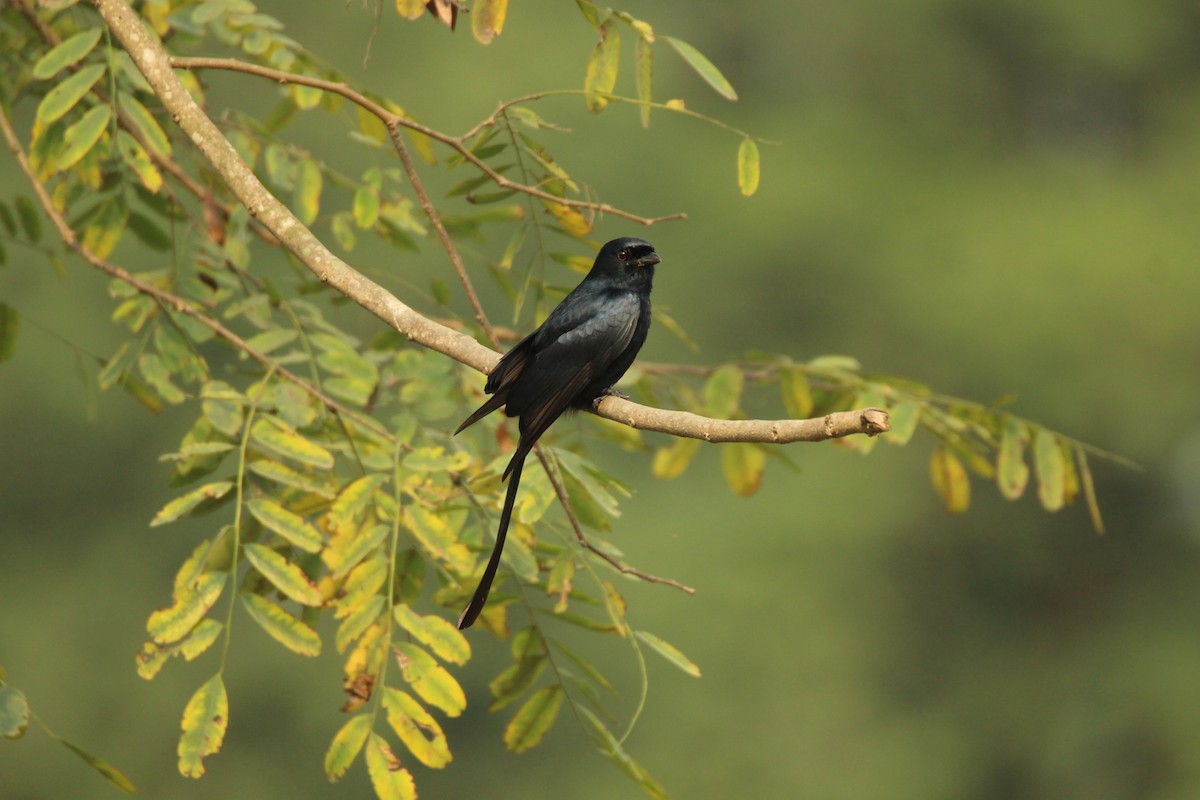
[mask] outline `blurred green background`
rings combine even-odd
[[[861,458],[830,445],[791,445],[800,473],[771,468],[759,496],[741,500],[724,488],[715,447],[673,483],[652,479],[647,457],[598,449],[596,459],[637,488],[613,534],[634,564],[699,588],[693,598],[666,588],[624,584],[634,623],[675,643],[704,670],[695,681],[650,655],[650,699],[627,749],[678,798],[1192,798],[1200,796],[1200,413],[1200,223],[1200,11],[1194,3],[1066,0],[699,4],[664,0],[621,6],[705,51],[741,92],[736,105],[721,101],[660,43],[655,92],[782,144],[764,147],[760,192],[742,200],[735,187],[736,136],[661,112],[643,132],[631,107],[588,117],[577,98],[543,102],[538,113],[575,131],[544,139],[559,160],[611,202],[647,215],[686,211],[690,218],[644,232],[608,218],[595,236],[646,235],[663,256],[655,295],[703,348],[693,355],[659,326],[643,352],[645,359],[713,363],[759,347],[795,357],[851,353],[868,369],[924,380],[940,391],[986,401],[1015,392],[1017,412],[1141,463],[1142,472],[1092,460],[1108,534],[1096,537],[1081,506],[1048,516],[1031,496],[1011,505],[977,479],[967,515],[947,517],[928,483],[929,436]],[[75,261],[62,279],[37,259],[0,270],[0,297],[26,316],[17,356],[0,370],[0,662],[52,728],[122,767],[148,798],[362,798],[370,792],[360,766],[337,786],[324,779],[320,759],[342,716],[337,654],[309,662],[289,654],[240,617],[227,676],[233,713],[225,748],[198,783],[174,771],[179,717],[188,696],[213,671],[214,658],[171,665],[149,685],[133,671],[147,613],[167,603],[171,575],[209,523],[202,520],[151,531],[147,520],[172,494],[156,455],[171,450],[190,421],[178,410],[153,418],[120,392],[100,395],[90,420],[70,350],[35,322],[103,355],[116,343],[104,281]],[[374,15],[359,3],[287,4],[261,4],[288,24],[288,33],[349,74],[356,85],[393,98],[428,125],[461,132],[507,97],[580,85],[593,34],[570,2],[512,2],[505,33],[487,49],[426,19],[405,24],[387,3],[365,67]],[[637,797],[640,791],[592,749],[565,709],[549,742],[521,757],[505,753],[499,737],[507,716],[486,714],[487,683],[503,663],[507,645],[473,634],[476,659],[458,675],[472,702],[464,717],[445,723],[456,760],[440,774],[414,766],[422,797]],[[117,796],[87,768],[34,729],[20,742],[0,742],[0,798],[17,799]],[[450,271],[433,244],[413,256],[363,252],[354,263],[404,291]],[[637,676],[627,644],[603,639],[590,652],[627,687],[618,705],[629,712]],[[303,142],[332,163],[347,157],[346,128],[314,120]],[[255,113],[249,97],[274,90],[245,77],[210,76],[216,97]],[[618,91],[633,94],[629,35]],[[496,320],[510,313],[497,291],[484,298]],[[151,266],[130,248],[117,254],[139,269]],[[380,324],[363,312],[358,330],[372,334]],[[11,186],[15,165],[2,158],[0,178]],[[466,248],[495,255],[505,242]]]

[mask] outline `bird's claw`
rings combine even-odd
[[[610,396],[625,400],[631,400],[630,396],[614,388],[610,388],[593,400],[593,407],[597,409],[601,401]]]

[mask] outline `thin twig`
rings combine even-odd
[[[241,72],[271,79],[280,83],[302,85],[337,94],[358,105],[377,117],[390,129],[399,126],[418,132],[449,147],[485,174],[499,187],[524,193],[555,204],[620,217],[645,226],[673,220],[685,219],[687,214],[681,213],[657,217],[645,217],[634,214],[607,203],[571,199],[557,196],[533,186],[511,181],[473,153],[462,138],[452,136],[428,127],[393,112],[341,82],[300,75],[228,58],[188,57],[167,56],[171,67],[182,69],[220,69]]]
[[[580,546],[603,559],[619,572],[636,577],[647,582],[668,585],[689,594],[695,594],[695,589],[672,579],[656,576],[625,564],[593,544],[583,532],[582,527],[569,502],[569,496],[557,470],[552,467],[551,461],[539,446],[535,446],[535,451],[560,503],[564,510],[578,542]]]
[[[407,148],[395,125],[389,125],[387,130],[423,211],[435,230],[443,247],[446,251],[466,294],[477,320],[493,347],[499,347],[499,340],[484,310],[466,270],[464,263],[439,214],[431,201]]]

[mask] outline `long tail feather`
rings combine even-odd
[[[457,627],[460,631],[471,626],[483,610],[498,568],[517,493],[524,461],[527,451],[518,450],[508,468],[509,482],[494,547],[488,563],[472,598],[458,620]]]
[[[505,404],[507,393],[500,393],[492,396],[465,420],[458,427],[454,433],[455,435],[489,414],[501,406]]]

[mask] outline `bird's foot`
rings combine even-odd
[[[610,396],[625,400],[631,400],[630,396],[614,388],[610,388],[593,400],[592,404],[594,408],[598,408],[601,401]]]

